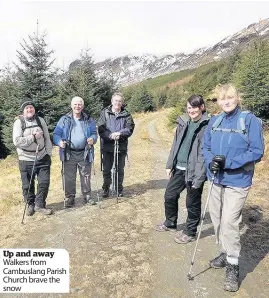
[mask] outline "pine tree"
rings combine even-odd
[[[153,101],[153,97],[152,95],[147,89],[145,85],[142,85],[135,89],[135,90],[129,103],[128,104],[128,109],[132,112],[146,112],[153,111],[155,108]]]
[[[1,70],[0,87],[0,115],[1,120],[0,127],[0,145],[1,157],[5,157],[8,154],[15,150],[13,143],[12,136],[13,125],[15,118],[18,114],[19,104],[19,97],[18,99],[19,89],[16,73],[12,70],[9,64],[5,69]]]
[[[38,114],[44,117],[47,123],[50,124],[51,120],[51,116],[55,111],[55,103],[51,100],[56,94],[56,71],[51,69],[54,61],[50,58],[53,53],[53,50],[48,50],[48,46],[45,40],[45,34],[39,35],[37,33],[29,36],[29,41],[24,40],[21,44],[22,50],[18,50],[17,54],[20,64],[15,64],[18,71],[18,80],[20,91],[20,99],[30,99],[34,101],[36,105]]]
[[[83,98],[85,105],[84,110],[90,114],[93,118],[97,119],[99,116],[102,108],[110,103],[111,97],[117,86],[116,82],[113,77],[109,76],[108,78],[97,78],[94,69],[94,64],[92,58],[90,54],[90,49],[86,49],[81,52],[80,60],[76,61],[76,65],[70,68],[67,74],[67,78],[65,84],[65,89],[70,107],[70,102],[71,98],[75,96],[79,96]]]
[[[265,119],[269,119],[269,50],[269,43],[258,39],[258,40],[253,43],[251,47],[247,52],[243,54],[240,61],[237,65],[235,72],[233,76],[233,81],[242,93],[243,97],[243,104],[246,109],[249,109],[253,112],[258,116]]]

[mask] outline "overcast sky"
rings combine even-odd
[[[156,2],[150,1],[108,1],[84,1],[80,2],[76,1],[5,1],[1,0],[0,37],[1,42],[0,53],[0,68],[4,67],[8,62],[17,62],[16,50],[20,49],[20,43],[36,30],[36,21],[39,20],[39,32],[47,31],[47,41],[50,48],[54,50],[55,66],[67,68],[70,63],[79,57],[81,49],[89,47],[95,61],[100,61],[110,57],[114,57],[129,54],[136,54],[151,53],[156,55],[173,54],[181,52],[189,53],[201,47],[213,45],[225,37],[242,29],[250,24],[269,17],[269,1],[260,2],[228,1],[217,2],[207,1],[160,1]]]

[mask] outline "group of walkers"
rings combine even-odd
[[[176,232],[175,241],[180,244],[184,244],[195,241],[198,227],[201,217],[201,200],[204,184],[207,178],[212,184],[208,195],[209,211],[214,228],[217,241],[220,245],[220,255],[209,262],[212,268],[226,268],[226,276],[224,287],[225,291],[237,291],[239,287],[239,269],[238,260],[241,248],[240,243],[239,224],[241,220],[243,206],[247,198],[252,182],[255,164],[262,158],[264,151],[264,145],[261,121],[248,111],[242,111],[240,107],[241,98],[235,87],[229,83],[218,88],[217,102],[223,112],[209,119],[206,110],[205,103],[201,95],[192,95],[187,101],[187,115],[178,118],[175,136],[166,167],[167,175],[169,179],[164,197],[165,220],[155,228],[159,232],[163,232],[177,229],[178,213],[178,200],[183,190],[187,190],[186,203],[187,213],[186,228]],[[24,101],[21,106],[22,115],[14,122],[13,141],[17,149],[22,182],[23,196],[28,205],[27,215],[33,215],[36,210],[46,214],[51,214],[51,210],[45,207],[49,184],[52,146],[45,121],[36,115],[35,106],[32,101]],[[79,97],[73,97],[71,104],[72,111],[60,118],[53,133],[53,143],[59,147],[63,178],[64,177],[65,207],[71,207],[75,204],[77,167],[80,175],[81,190],[85,203],[93,204],[96,202],[91,197],[91,170],[94,157],[94,145],[98,139],[95,121],[83,111],[84,105],[83,99]],[[103,197],[109,197],[110,184],[114,182],[110,174],[115,162],[115,152],[117,152],[117,165],[118,173],[117,186],[118,196],[123,196],[123,186],[125,159],[127,152],[128,139],[132,134],[135,126],[131,115],[124,107],[124,99],[121,93],[115,93],[112,97],[110,106],[102,110],[97,125],[101,142],[103,173]],[[38,185],[36,195],[34,187],[34,175],[37,175]]]
[[[179,117],[177,128],[167,164],[166,169],[169,180],[164,197],[165,221],[156,227],[157,232],[163,232],[177,229],[178,211],[178,200],[183,190],[187,189],[186,203],[187,217],[185,229],[177,231],[174,239],[177,243],[184,244],[194,241],[196,237],[197,229],[201,216],[201,197],[205,180],[208,179],[211,183],[208,198],[209,212],[214,228],[216,240],[220,245],[220,254],[208,263],[213,268],[221,268],[226,267],[226,276],[224,284],[224,290],[233,292],[239,289],[239,268],[238,261],[241,249],[239,227],[242,217],[242,210],[252,184],[255,164],[261,159],[264,153],[264,141],[261,121],[250,112],[241,110],[240,105],[241,98],[235,87],[231,84],[226,84],[218,87],[217,102],[223,112],[208,119],[204,101],[201,95],[193,95],[187,101],[187,117]]]
[[[124,107],[124,96],[120,93],[114,93],[111,100],[111,105],[101,111],[101,114],[97,124],[92,118],[83,111],[84,107],[84,100],[80,97],[73,97],[71,103],[71,111],[60,118],[53,132],[53,143],[59,147],[60,160],[62,161],[62,173],[65,199],[64,200],[65,207],[70,208],[75,204],[76,188],[76,182],[77,168],[79,172],[82,196],[85,203],[92,205],[96,203],[91,196],[91,172],[94,159],[94,145],[97,141],[97,126],[101,140],[103,172],[104,183],[103,184],[103,197],[109,197],[109,189],[111,182],[111,169],[113,165],[114,142],[118,144],[118,155],[116,167],[118,174],[117,192],[118,196],[123,196],[123,186],[125,159],[127,152],[128,139],[132,134],[135,126],[132,116]],[[43,118],[37,116],[34,102],[30,100],[22,101],[20,109],[22,114],[15,121],[13,128],[13,142],[17,149],[19,160],[19,167],[21,176],[23,196],[27,206],[27,215],[31,216],[36,212],[40,212],[46,215],[52,214],[52,210],[46,207],[46,201],[48,193],[50,181],[50,173],[52,146],[47,126]],[[35,177],[37,177],[38,184],[36,194],[35,191]]]

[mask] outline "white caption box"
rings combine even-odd
[[[0,249],[0,293],[13,293],[17,292],[24,293],[69,293],[69,253],[64,249]]]

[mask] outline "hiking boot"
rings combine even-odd
[[[70,208],[74,206],[75,202],[75,201],[74,197],[69,197],[71,198],[66,198],[65,202],[65,206],[66,208]]]
[[[109,189],[104,189],[103,192],[102,197],[105,198],[109,197]]]
[[[161,232],[171,231],[175,231],[177,227],[176,225],[174,226],[167,226],[163,223],[156,226],[156,231]]]
[[[36,206],[34,209],[35,212],[39,212],[45,215],[51,215],[52,214],[52,210],[50,209],[38,207]]]
[[[233,265],[227,262],[226,269],[226,277],[224,285],[224,290],[227,291],[232,292],[236,292],[239,288],[239,265]]]
[[[86,195],[88,196],[84,197],[84,203],[90,205],[96,205],[96,203],[93,199],[92,200],[90,195]]]
[[[189,236],[182,231],[179,231],[176,235],[174,239],[175,242],[180,244],[184,244],[195,241],[195,237],[193,236]]]
[[[26,215],[27,213],[27,216],[31,216],[35,213],[35,209],[34,205],[28,205],[27,211]]]
[[[209,262],[209,264],[212,268],[219,269],[225,267],[226,267],[227,263],[226,257],[227,257],[226,253],[221,253],[221,254]]]

